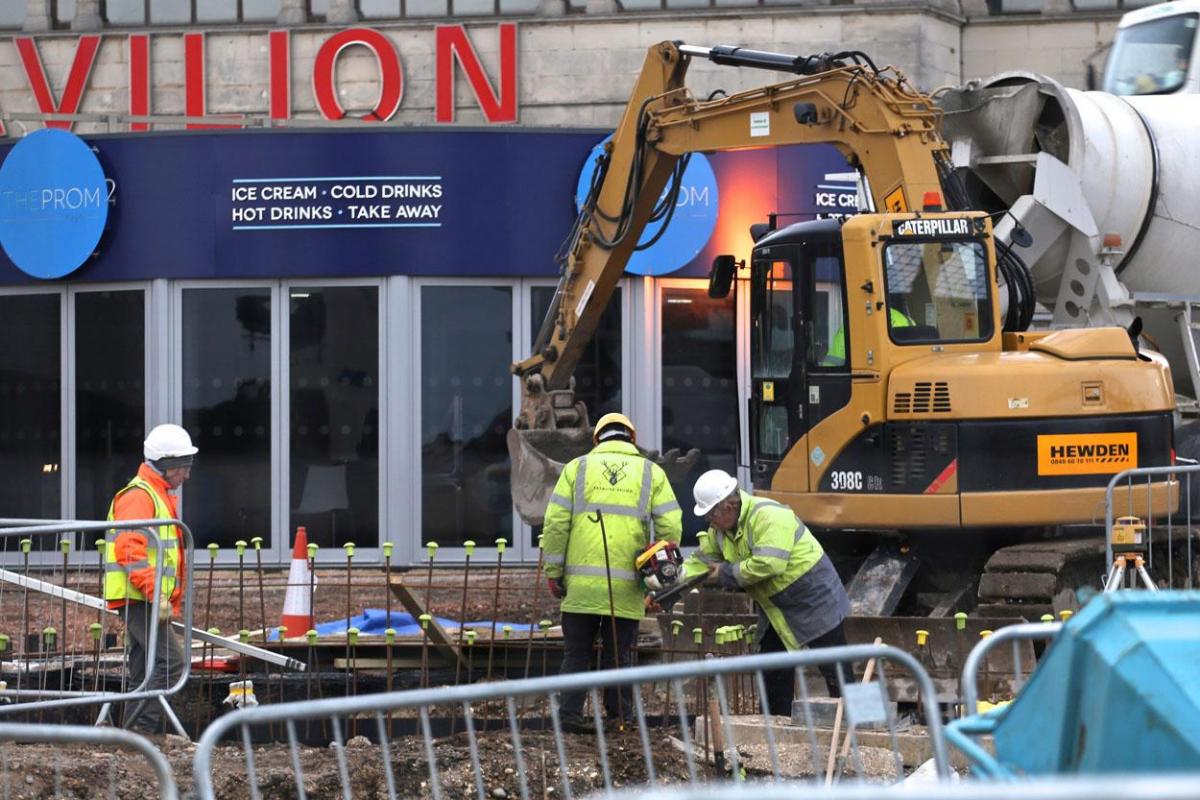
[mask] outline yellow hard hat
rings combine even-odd
[[[616,425],[622,426],[628,430],[632,442],[636,444],[636,429],[632,422],[624,414],[613,412],[602,416],[597,423],[594,429],[593,438],[593,443],[598,444],[602,438],[602,434],[606,428]]]

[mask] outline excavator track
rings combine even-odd
[[[976,613],[985,617],[1012,616],[1022,617],[1029,621],[1038,621],[1044,614],[1055,614],[1064,609],[1076,610],[1078,606],[1074,591],[1083,586],[1090,586],[1100,590],[1104,575],[1105,543],[1103,534],[1086,537],[1022,543],[1000,548],[993,553],[986,563],[980,579]]]

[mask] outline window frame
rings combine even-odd
[[[884,286],[884,309],[887,313],[884,320],[889,340],[893,344],[900,346],[922,346],[926,347],[959,344],[978,344],[992,341],[997,334],[997,321],[993,313],[993,265],[988,257],[988,249],[983,238],[977,237],[960,237],[948,238],[924,237],[904,237],[900,239],[892,237],[884,241],[884,245],[880,253],[880,262]],[[981,303],[986,307],[991,330],[984,336],[954,339],[940,338],[933,340],[898,340],[894,337],[891,322],[892,306],[889,299],[892,294],[889,279],[887,252],[892,246],[924,245],[933,243],[969,243],[977,245],[981,251],[983,257],[985,297],[975,299],[977,306]]]

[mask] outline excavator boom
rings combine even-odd
[[[507,443],[513,460],[512,492],[518,511],[527,522],[538,525],[561,464],[591,447],[587,410],[573,397],[572,374],[647,224],[669,217],[690,153],[812,143],[832,143],[867,176],[875,208],[899,213],[919,207],[925,192],[942,192],[942,175],[950,172],[947,146],[939,134],[940,110],[893,69],[878,70],[867,56],[857,52],[796,56],[730,47],[708,48],[665,42],[652,46],[623,116],[599,163],[592,188],[559,255],[560,281],[529,357],[511,366],[521,383],[522,403]],[[707,58],[717,64],[790,72],[797,78],[715,99],[697,100],[683,83],[693,58]],[[688,470],[696,454],[661,462],[669,474]]]

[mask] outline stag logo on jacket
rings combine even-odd
[[[602,467],[605,477],[613,487],[625,477],[627,465],[620,462],[613,464],[606,462],[602,462]]]
[[[1137,436],[1136,432],[1113,432],[1115,433],[1038,435],[1038,475],[1113,474],[1138,467]]]
[[[900,223],[895,227],[894,232],[895,236],[927,237],[965,236],[970,234],[970,220],[966,218],[928,218],[907,220]]]

